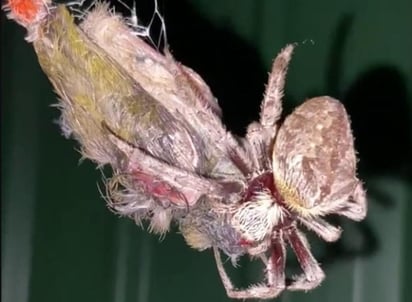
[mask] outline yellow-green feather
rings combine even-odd
[[[165,124],[160,113],[165,112],[164,108],[149,95],[106,53],[97,45],[91,41],[77,25],[65,6],[59,5],[56,9],[39,28],[39,39],[33,42],[40,64],[62,99],[63,114],[69,127],[83,146],[86,156],[99,160],[89,153],[100,152],[92,149],[97,146],[110,153],[110,143],[103,127],[103,122],[109,126],[117,135],[130,142],[138,144],[139,138],[136,129],[150,129],[157,133],[166,132]]]

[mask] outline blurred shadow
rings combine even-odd
[[[391,175],[404,178],[411,167],[412,137],[408,104],[407,86],[403,76],[395,67],[382,65],[372,68],[360,75],[358,79],[352,84],[342,99],[351,115],[353,127],[356,139],[356,146],[360,156],[359,166],[361,171],[369,175]],[[387,208],[395,207],[395,203],[380,187],[370,186],[368,193],[371,200],[375,200],[378,204]]]
[[[359,77],[351,86],[345,94],[343,100],[352,118],[352,126],[357,138],[356,146],[363,160],[360,163],[360,167],[371,174],[403,174],[405,167],[409,165],[410,156],[412,149],[410,121],[406,83],[402,74],[395,68],[391,66],[377,66],[363,73]]]
[[[360,222],[346,221],[340,217],[334,217],[332,220],[334,225],[338,225],[342,227],[344,231],[340,239],[333,243],[322,242],[324,249],[323,251],[317,259],[322,265],[326,267],[338,261],[360,257],[367,257],[373,255],[379,248],[379,241],[373,229],[367,220]]]
[[[224,123],[234,132],[239,135],[243,135],[248,124],[253,120],[257,119],[264,86],[267,79],[267,72],[261,61],[257,51],[237,35],[228,27],[218,27],[212,24],[184,1],[179,1],[179,5],[175,2],[167,8],[167,16],[169,24],[168,33],[172,50],[176,58],[199,73],[212,90],[218,100],[223,112]]]

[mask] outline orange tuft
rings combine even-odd
[[[14,19],[24,25],[29,25],[38,20],[38,17],[44,10],[45,3],[41,0],[8,0],[7,7],[12,15],[13,19]]]

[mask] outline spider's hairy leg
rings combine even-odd
[[[317,215],[334,214],[345,216],[351,219],[356,221],[360,221],[364,219],[367,213],[367,203],[366,192],[361,181],[358,180],[353,191],[349,194],[342,195],[335,199],[331,197],[331,201],[322,203],[317,206],[310,209],[311,216]],[[306,226],[316,232],[317,232],[316,227],[312,228],[300,219]],[[339,195],[340,191],[339,193],[334,195]],[[321,238],[323,236],[320,234]]]
[[[324,278],[325,278],[325,274],[310,251],[310,247],[304,235],[298,231],[294,225],[286,232],[286,236],[288,241],[297,257],[298,261],[300,265],[303,270],[303,274],[294,279],[294,281],[287,288],[290,290],[303,290],[305,291],[313,289],[320,285]]]
[[[269,299],[277,297],[285,288],[285,276],[284,272],[285,268],[285,246],[282,233],[273,243],[270,257],[266,263],[266,284],[259,284],[253,285],[246,289],[236,289],[232,283],[224,268],[219,251],[215,246],[214,248],[214,254],[218,270],[220,276],[228,296],[235,299]]]
[[[249,157],[252,162],[254,171],[261,171],[268,170],[271,166],[269,153],[269,148],[271,143],[272,133],[268,132],[257,122],[254,122],[249,125],[247,129],[246,140],[248,144],[249,150]]]
[[[276,237],[272,241],[272,248],[270,257],[267,265],[268,269],[267,274],[267,281],[269,286],[276,288],[279,290],[283,290],[285,287],[285,276],[286,254],[286,243],[285,243],[283,231],[279,231]]]
[[[277,123],[280,118],[282,111],[282,99],[286,74],[289,62],[290,62],[294,46],[291,44],[282,49],[281,51],[274,60],[262,103],[261,105],[260,120],[249,125],[246,136],[250,146],[250,156],[256,170],[265,170],[272,165],[268,160],[269,149],[277,131]]]
[[[299,216],[299,220],[304,226],[313,231],[324,240],[328,242],[333,242],[339,239],[342,232],[341,228],[333,226],[320,217],[316,217],[310,216],[309,217]]]
[[[366,192],[360,180],[356,186],[353,194],[350,200],[348,200],[343,209],[338,212],[338,214],[345,216],[353,220],[357,221],[361,221],[366,217],[367,211],[367,203]]]
[[[263,101],[261,107],[260,120],[260,124],[265,128],[273,128],[276,124],[280,117],[282,112],[282,99],[284,91],[284,86],[287,69],[293,53],[294,45],[290,44],[283,48],[274,60],[265,93]]]

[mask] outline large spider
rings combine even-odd
[[[366,216],[366,199],[362,184],[356,177],[356,160],[349,120],[344,108],[338,101],[326,96],[310,99],[300,106],[281,123],[282,97],[286,72],[294,46],[286,46],[275,59],[261,108],[260,120],[249,125],[245,138],[238,138],[226,130],[221,121],[219,106],[206,84],[194,71],[176,62],[167,49],[162,54],[145,43],[139,35],[143,31],[108,10],[108,4],[97,4],[80,18],[78,25],[65,5],[58,5],[42,0],[9,0],[5,7],[9,12],[8,16],[27,28],[29,34],[27,40],[33,42],[40,64],[60,97],[59,106],[62,112],[61,126],[65,135],[74,137],[80,142],[83,156],[91,159],[100,165],[111,165],[114,175],[107,183],[107,197],[110,207],[120,214],[131,216],[138,222],[148,219],[150,231],[165,233],[173,222],[177,224],[187,243],[198,250],[213,248],[218,270],[229,297],[236,298],[274,298],[286,288],[292,290],[309,290],[320,284],[324,277],[324,273],[312,255],[305,237],[298,228],[302,226],[313,231],[326,241],[333,241],[339,238],[341,230],[327,223],[322,216],[334,213],[359,221]],[[223,267],[220,249],[234,261],[245,254],[262,259],[266,266],[266,284],[254,285],[242,290],[234,287]],[[285,274],[285,250],[288,243],[292,247],[304,273],[287,285]]]
[[[326,96],[308,100],[300,106],[280,124],[281,101],[286,71],[294,46],[290,45],[281,51],[274,61],[262,106],[259,122],[252,123],[249,127],[246,138],[247,154],[251,166],[247,171],[242,197],[236,202],[227,206],[218,204],[212,206],[212,211],[216,209],[228,217],[228,229],[233,228],[241,237],[233,242],[218,240],[213,247],[218,270],[229,297],[236,298],[260,298],[264,299],[276,297],[286,288],[290,290],[310,290],[319,285],[325,277],[324,273],[310,251],[309,245],[304,234],[297,228],[301,225],[314,232],[327,242],[335,241],[340,237],[341,229],[327,223],[322,217],[329,214],[339,214],[358,221],[365,217],[367,209],[365,192],[360,181],[356,177],[356,158],[349,120],[344,107],[336,100]],[[243,247],[248,255],[261,257],[266,266],[266,283],[251,286],[242,290],[236,289],[230,280],[222,264],[219,247],[236,260],[238,247]],[[294,279],[290,286],[285,283],[285,251],[287,244],[291,246],[303,270],[303,274]],[[183,234],[190,244],[192,235],[183,229]],[[191,223],[202,216],[195,212]],[[208,225],[206,221],[198,224]],[[224,229],[221,224],[218,228]]]

